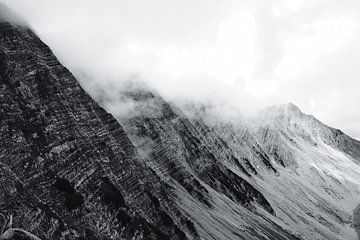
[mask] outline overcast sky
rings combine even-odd
[[[111,83],[128,79],[134,76],[155,87],[167,98],[184,98],[197,100],[212,99],[219,99],[244,111],[250,111],[269,104],[292,102],[299,106],[303,111],[314,115],[322,121],[332,126],[342,129],[353,137],[360,138],[360,65],[360,0],[354,0],[198,0],[0,0],[22,15],[53,50],[64,64],[76,73],[85,73],[101,83]]]

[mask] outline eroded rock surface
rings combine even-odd
[[[199,238],[196,229],[188,229],[192,224],[190,220],[176,208],[171,187],[160,179],[136,154],[136,149],[119,123],[109,114],[92,100],[80,86],[69,71],[61,65],[48,47],[28,28],[1,21],[0,26],[0,182],[2,191],[0,191],[0,225],[11,213],[14,217],[14,225],[30,231],[42,239],[176,239]]]

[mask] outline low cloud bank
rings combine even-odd
[[[316,1],[293,0],[289,1],[276,0],[266,1],[229,1],[222,3],[214,0],[184,1],[171,2],[164,0],[146,1],[109,0],[105,3],[98,0],[56,0],[52,1],[42,0],[0,0],[24,17],[67,67],[78,76],[83,86],[93,93],[99,88],[103,88],[104,92],[116,92],[115,87],[123,88],[122,82],[139,80],[157,91],[168,100],[207,103],[220,109],[236,109],[245,115],[252,114],[265,106],[288,102],[293,102],[306,112],[314,115],[325,123],[343,130],[354,137],[360,138],[360,113],[357,109],[360,99],[358,92],[360,88],[358,61],[360,57],[360,50],[357,45],[360,39],[360,2],[356,0],[342,2],[334,0]]]

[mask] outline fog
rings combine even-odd
[[[26,20],[21,17],[22,16],[18,14],[11,9],[6,5],[0,2],[0,20],[4,20],[10,22],[14,24],[21,25],[29,27],[27,24]]]
[[[169,100],[185,99],[190,101],[220,103],[250,114],[266,106],[281,103],[292,102],[300,107],[304,112],[312,114],[327,124],[343,130],[354,137],[360,138],[360,94],[359,67],[360,49],[358,45],[360,38],[360,2],[356,0],[316,0],[312,1],[298,0],[249,0],[245,1],[189,0],[176,1],[162,0],[76,0],[0,0],[21,15],[53,50],[60,60],[66,66],[76,75],[87,90],[93,93],[99,88],[111,93],[123,86],[123,82],[136,80],[144,82]]]

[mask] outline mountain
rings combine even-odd
[[[356,232],[352,227],[353,212],[360,202],[360,143],[340,131],[324,125],[313,117],[302,113],[296,106],[289,104],[268,109],[251,121],[226,121],[193,108],[188,112],[165,100],[155,92],[145,88],[128,87],[117,93],[118,99],[106,99],[106,92],[92,95],[100,104],[94,101],[83,89],[68,69],[61,65],[52,52],[29,27],[3,17],[0,21],[0,183],[0,226],[5,226],[0,239],[16,239],[16,235],[25,235],[24,239],[31,239],[29,235],[43,239],[283,239],[357,239]],[[128,112],[111,115],[104,108],[111,112],[111,106],[131,106]],[[12,215],[12,224],[7,223]]]
[[[0,222],[4,224],[8,216],[13,215],[13,225],[31,232],[42,239],[184,239],[189,238],[200,239],[191,220],[178,210],[173,194],[172,186],[162,181],[152,169],[145,165],[144,160],[138,157],[134,146],[121,126],[117,121],[86,94],[69,71],[61,65],[51,51],[29,28],[2,21],[0,25],[0,119],[1,123],[0,150],[0,182],[2,191],[0,191]]]
[[[240,120],[225,122],[217,117],[195,108],[192,113],[186,114],[175,106],[166,102],[158,95],[140,89],[124,90],[118,94],[118,100],[100,98],[107,93],[92,94],[106,108],[113,113],[113,106],[119,107],[127,105],[131,102],[134,109],[131,113],[114,115],[123,126],[136,146],[149,156],[149,164],[162,175],[164,171],[164,157],[167,162],[173,162],[178,172],[183,168],[197,178],[202,185],[212,188],[210,194],[216,213],[210,213],[213,218],[209,219],[207,214],[195,214],[194,221],[210,227],[214,225],[222,230],[213,232],[216,239],[264,239],[270,235],[269,239],[344,239],[357,239],[355,231],[352,227],[353,211],[359,203],[359,183],[360,179],[359,152],[359,142],[341,132],[322,123],[310,115],[304,114],[294,104],[285,104],[267,109],[249,121]],[[257,200],[249,203],[265,210],[265,214],[257,211],[254,216],[248,215],[249,204],[242,204],[247,210],[232,205],[238,201],[231,187],[237,180],[232,178],[232,172],[255,189],[266,199],[253,198]],[[264,231],[264,225],[272,230],[285,229],[294,236],[278,236],[273,232]],[[188,135],[195,137],[191,145],[183,144]],[[189,204],[188,214],[199,208],[196,204]],[[191,202],[181,191],[178,195],[187,203]],[[228,233],[241,232],[241,237]],[[207,239],[212,237],[202,233]],[[243,234],[251,231],[251,235]],[[209,233],[209,228],[204,229]],[[252,190],[246,189],[246,193]]]

